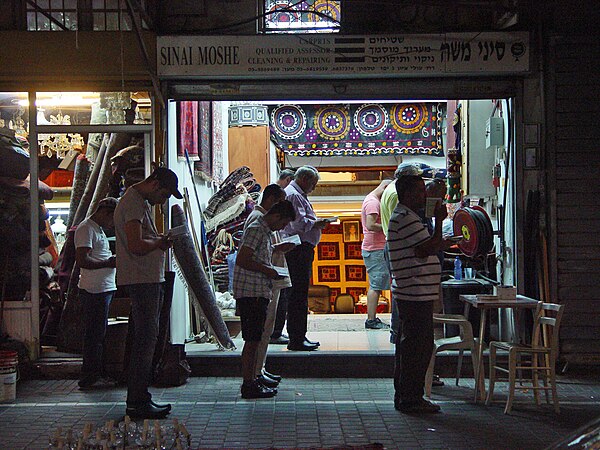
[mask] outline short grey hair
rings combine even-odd
[[[293,170],[289,169],[285,169],[280,172],[279,177],[278,179],[280,180],[284,179],[288,177],[294,177],[295,173]]]
[[[421,176],[423,172],[421,168],[417,164],[413,163],[407,163],[403,163],[399,164],[394,174],[394,175],[397,180],[400,176],[404,175]]]
[[[319,180],[320,176],[318,170],[312,166],[306,165],[297,169],[295,173],[295,180],[302,179],[315,179]]]

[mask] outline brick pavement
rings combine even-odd
[[[525,403],[517,403],[513,415],[503,415],[503,402],[489,407],[471,402],[473,379],[461,380],[461,386],[455,387],[453,379],[445,379],[446,386],[434,389],[434,398],[442,407],[443,414],[428,416],[406,416],[394,410],[392,381],[388,379],[331,378],[327,379],[283,379],[277,398],[265,400],[241,400],[239,393],[239,378],[193,377],[182,387],[153,389],[156,401],[174,403],[172,416],[185,423],[191,434],[194,448],[276,448],[349,446],[378,442],[390,449],[440,449],[495,448],[542,449],[600,414],[597,400],[600,395],[600,382],[591,379],[561,377],[559,392],[561,399],[561,414],[557,416],[547,404],[536,408],[529,394],[517,396]],[[13,404],[0,404],[0,449],[47,449],[48,437],[59,426],[81,430],[87,421],[100,425],[110,419],[121,420],[124,411],[125,388],[88,392],[79,391],[75,380],[29,380],[18,383],[17,399]],[[504,383],[500,387],[498,399],[504,398]]]

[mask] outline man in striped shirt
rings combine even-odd
[[[409,175],[401,175],[395,182],[398,199],[398,204],[394,210],[390,219],[387,239],[392,277],[392,297],[399,310],[400,328],[395,352],[396,364],[394,377],[395,395],[394,403],[397,410],[408,413],[434,413],[439,411],[440,407],[423,398],[425,376],[433,349],[433,304],[439,295],[441,268],[437,253],[451,244],[442,239],[442,223],[447,214],[445,205],[439,204],[435,211],[435,229],[431,236],[416,211],[424,208],[426,195],[425,185],[421,176]]]

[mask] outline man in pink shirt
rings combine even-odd
[[[386,329],[390,327],[375,316],[381,291],[390,289],[390,276],[389,267],[385,257],[385,250],[386,238],[382,228],[380,216],[380,199],[386,187],[390,184],[392,180],[383,180],[378,187],[368,194],[364,199],[361,210],[361,219],[363,230],[362,254],[369,278],[369,289],[367,293],[367,319],[364,324],[366,329]]]

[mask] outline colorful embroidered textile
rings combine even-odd
[[[224,151],[223,146],[222,109],[222,105],[221,102],[212,102],[212,178],[216,183],[220,183],[224,179],[223,155]]]
[[[441,127],[445,103],[426,103],[363,104],[307,105],[282,105],[269,107],[271,138],[280,149],[292,156],[363,156],[409,154],[418,154],[436,156],[443,156],[442,134]]]
[[[198,110],[199,106],[197,101],[183,101],[179,103],[178,113],[179,125],[179,143],[177,151],[179,161],[180,160],[185,160],[185,150],[187,150],[190,160],[195,161],[199,160],[198,117]]]
[[[198,105],[199,133],[199,145],[198,160],[194,162],[194,166],[195,174],[206,180],[210,180],[212,176],[212,167],[213,163],[212,158],[212,119],[211,102],[207,101],[200,101]]]

